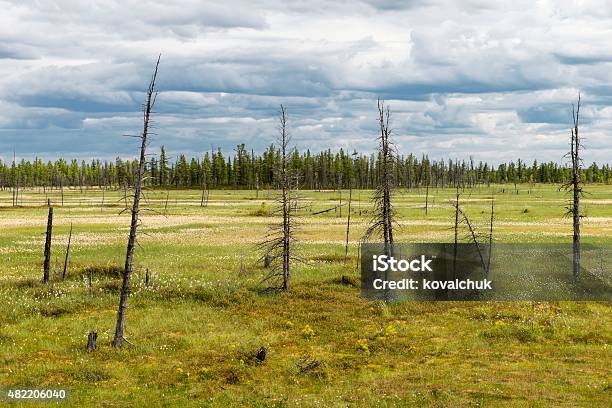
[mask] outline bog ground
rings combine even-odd
[[[592,302],[524,303],[411,302],[387,305],[361,299],[358,286],[357,243],[369,220],[369,191],[354,191],[349,257],[343,258],[347,209],[311,215],[339,204],[340,192],[302,192],[299,237],[302,263],[294,265],[292,291],[280,294],[261,293],[264,272],[256,247],[270,222],[271,192],[239,191],[212,191],[207,208],[200,207],[200,191],[148,191],[143,218],[126,326],[127,345],[120,351],[111,348],[120,283],[118,272],[124,260],[129,223],[121,191],[64,190],[63,205],[59,190],[48,194],[55,207],[51,285],[41,284],[47,210],[44,191],[24,190],[19,209],[11,207],[11,192],[0,192],[0,387],[67,388],[71,394],[66,406],[122,406],[128,403],[141,406],[242,406],[403,406],[408,405],[457,406],[476,405],[529,406],[611,406],[610,374],[612,323],[610,304]],[[496,209],[495,241],[501,242],[571,242],[571,221],[562,217],[566,195],[555,186],[539,185],[505,186],[463,191],[462,204],[478,228],[486,229],[490,193],[495,191]],[[396,233],[397,242],[439,242],[452,240],[452,209],[448,202],[454,191],[431,189],[427,216],[424,210],[425,191],[398,192],[394,200],[401,228]],[[584,243],[612,244],[612,186],[589,185],[582,238]],[[74,228],[67,278],[60,277],[71,222]],[[90,355],[85,349],[87,332],[97,329],[99,349]],[[269,350],[262,364],[254,358],[261,345]],[[145,287],[145,269],[152,274],[151,286]],[[343,204],[349,191],[342,191]]]

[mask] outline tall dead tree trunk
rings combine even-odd
[[[46,233],[45,248],[44,253],[43,276],[43,283],[48,283],[50,274],[51,250],[52,235],[53,219],[53,208],[49,199],[48,204],[49,207],[48,212],[48,219]]]
[[[428,210],[429,192],[429,178],[428,176],[426,183],[426,189],[425,206],[425,215],[428,215]]]
[[[352,193],[352,183],[353,185],[352,179],[349,179],[349,189],[348,210],[347,220],[346,235],[345,256],[345,261],[348,257],[349,238],[350,228],[351,215]]]
[[[582,160],[580,156],[580,149],[582,146],[579,134],[579,118],[581,98],[579,94],[577,104],[572,110],[573,128],[571,129],[570,150],[568,154],[570,156],[572,168],[572,177],[570,181],[563,186],[566,190],[571,190],[572,197],[567,207],[567,215],[572,216],[573,226],[573,244],[572,248],[573,256],[573,277],[574,281],[580,281],[580,242],[581,238],[580,227],[580,220],[582,217],[580,210],[580,199],[583,193],[582,183],[580,174],[581,170]]]
[[[146,154],[147,140],[149,133],[150,119],[151,113],[155,103],[157,95],[155,88],[155,84],[160,58],[159,56],[148,88],[146,103],[143,110],[143,131],[140,136],[141,142],[140,154],[138,170],[135,178],[134,189],[134,196],[131,217],[130,232],[128,240],[126,255],[125,266],[123,273],[122,285],[118,310],[115,334],[113,341],[113,347],[121,347],[124,341],[126,311],[129,292],[129,285],[133,268],[133,258],[137,235],[137,229],[139,222],[140,201],[142,188],[142,180],[144,176],[146,164]]]
[[[15,202],[14,206],[18,206],[19,204],[19,200],[20,180],[20,170],[16,167],[15,182]],[[15,165],[16,165],[15,160],[15,151],[14,153],[14,161]]]
[[[64,197],[63,180],[63,176],[60,176],[60,180],[61,198],[61,205],[63,208],[64,204]]]
[[[572,208],[573,226],[573,276],[575,280],[580,280],[580,195],[582,191],[581,187],[580,172],[581,163],[580,154],[579,121],[580,97],[573,118],[574,127],[573,132],[574,135],[573,140],[572,166],[573,170],[572,174],[573,190],[573,204]]]
[[[295,213],[297,213],[297,203],[296,188],[293,184],[299,182],[295,177],[291,177],[288,159],[290,138],[288,127],[287,110],[282,104],[279,113],[278,137],[280,160],[278,168],[278,175],[280,194],[277,200],[278,206],[274,213],[282,216],[282,222],[271,225],[265,239],[260,245],[264,252],[263,257],[264,261],[270,268],[269,272],[264,280],[269,281],[277,278],[281,278],[281,284],[271,284],[270,289],[281,289],[287,292],[290,288],[290,265],[295,258],[293,254],[294,241]]]
[[[342,197],[343,179],[342,174],[340,174],[339,177],[338,189],[339,193],[339,217],[342,218]]]
[[[127,196],[127,180],[125,180],[123,185],[124,189],[124,196],[123,194],[124,202],[124,208],[127,212],[128,207]]]
[[[377,101],[379,130],[378,143],[378,156],[380,163],[379,181],[373,195],[374,208],[372,221],[362,238],[362,242],[368,241],[371,236],[379,233],[382,237],[385,255],[393,257],[394,247],[393,227],[395,215],[392,203],[392,196],[395,185],[395,173],[394,168],[396,155],[394,146],[390,139],[391,134],[390,123],[390,110],[380,99]],[[384,290],[384,302],[391,301],[389,288]],[[384,279],[388,281],[388,269],[384,273]]]
[[[455,179],[456,193],[455,203],[454,206],[455,210],[454,231],[453,261],[453,278],[457,278],[457,267],[458,245],[458,241],[459,219],[459,200],[460,196],[459,185],[459,169],[457,161],[456,163],[456,175]]]
[[[16,202],[15,189],[17,176],[16,157],[15,151],[14,151],[12,167],[13,178],[11,187],[12,199],[12,206],[14,207],[16,206]]]
[[[490,269],[491,262],[492,256],[493,231],[494,219],[494,198],[492,195],[491,199],[490,214],[489,238],[489,249],[487,263],[486,272],[487,276],[488,276]]]
[[[204,170],[202,177],[202,192],[200,206],[204,208],[205,198],[207,198],[207,193],[208,189],[206,180],[207,176],[206,170],[205,172]]]
[[[373,233],[380,233],[383,239],[385,252],[387,256],[392,256],[394,240],[393,237],[394,211],[392,204],[392,196],[395,185],[394,172],[395,153],[393,144],[390,139],[391,134],[391,130],[389,126],[390,118],[390,109],[384,105],[384,101],[378,100],[378,121],[380,133],[378,137],[378,154],[380,162],[380,179],[373,197],[374,205],[374,216],[371,224],[364,235],[363,241],[368,239]]]
[[[290,275],[290,264],[291,220],[290,185],[290,180],[287,171],[287,152],[288,144],[287,121],[286,109],[281,105],[280,120],[281,170],[282,196],[283,228],[283,290],[288,291],[290,287],[289,283]]]

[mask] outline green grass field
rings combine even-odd
[[[199,191],[148,191],[146,206],[156,211],[144,211],[125,334],[131,344],[118,351],[111,347],[120,283],[112,267],[123,265],[129,225],[129,214],[119,214],[125,205],[119,191],[103,193],[99,190],[65,190],[63,207],[58,190],[49,195],[55,205],[52,284],[40,284],[47,213],[45,193],[38,190],[25,190],[19,208],[10,207],[11,193],[0,193],[0,388],[64,388],[71,391],[66,406],[320,406],[611,406],[612,319],[609,302],[406,302],[387,305],[360,298],[357,244],[369,221],[369,191],[354,191],[349,259],[344,259],[346,208],[318,215],[310,214],[339,204],[339,192],[302,192],[299,237],[302,263],[294,266],[291,292],[273,295],[260,292],[264,272],[256,247],[273,219],[264,214],[273,204],[265,191],[213,191],[207,208],[201,208]],[[519,185],[518,195],[510,185],[462,192],[462,204],[478,228],[486,229],[491,192],[495,191],[496,211],[495,241],[499,242],[571,242],[571,220],[562,217],[566,195],[553,185]],[[428,216],[424,210],[425,191],[398,192],[394,200],[400,226],[395,239],[402,242],[443,242],[452,240],[452,190],[431,190]],[[591,185],[584,200],[583,243],[612,245],[612,186]],[[74,226],[70,261],[65,281],[60,277],[70,224]],[[88,354],[85,348],[88,331],[98,330],[98,350]],[[253,358],[262,345],[269,351],[263,364]],[[153,273],[152,287],[145,287],[145,269]],[[90,289],[87,276],[93,270],[93,283]],[[348,191],[342,191],[343,203],[348,199]]]

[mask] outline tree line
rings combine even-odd
[[[299,188],[315,190],[344,188],[375,189],[381,181],[383,171],[387,166],[393,174],[396,186],[407,188],[426,186],[437,187],[449,187],[458,184],[470,186],[487,185],[494,183],[565,183],[572,179],[572,168],[553,162],[535,162],[528,164],[520,159],[495,166],[481,161],[476,164],[472,159],[458,162],[451,160],[432,160],[426,155],[421,156],[396,154],[393,163],[384,165],[379,154],[366,155],[355,152],[351,154],[341,149],[335,152],[330,149],[314,154],[309,150],[300,153],[296,148],[287,153],[287,167],[296,178]],[[159,154],[149,158],[146,163],[143,184],[149,187],[172,188],[222,188],[245,189],[278,188],[282,180],[277,170],[282,160],[280,149],[272,145],[259,155],[239,144],[231,155],[225,156],[220,149],[205,153],[200,157],[191,157],[181,154],[174,160],[169,158],[163,145]],[[114,162],[97,160],[85,161],[59,159],[45,162],[38,158],[32,161],[25,160],[8,162],[0,160],[0,188],[4,190],[13,188],[42,187],[54,188],[67,187],[82,187],[118,188],[134,186],[138,169],[138,160],[124,160],[118,157]],[[588,167],[581,169],[581,179],[588,183],[609,183],[612,179],[612,170],[608,164],[600,165],[593,163]]]

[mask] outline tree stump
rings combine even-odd
[[[97,331],[92,331],[88,333],[87,350],[90,353],[94,351],[97,347],[96,343],[98,334]]]
[[[271,264],[272,260],[272,257],[268,255],[267,254],[264,258],[264,268],[269,268]]]
[[[263,362],[265,360],[267,351],[265,347],[261,347],[258,352],[256,356],[256,358],[259,362]]]

